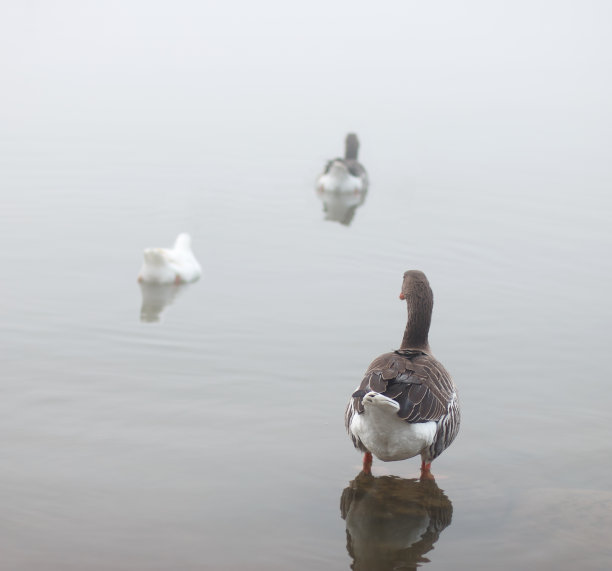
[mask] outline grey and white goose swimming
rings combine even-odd
[[[367,191],[369,183],[367,173],[365,169],[358,160],[359,142],[357,135],[353,133],[349,133],[346,138],[345,143],[345,157],[333,159],[328,162],[323,172],[317,180],[317,191],[321,193],[325,192],[346,193],[352,193],[364,196]]]
[[[448,372],[432,355],[428,340],[433,306],[433,293],[424,272],[411,270],[404,273],[400,299],[406,300],[408,311],[407,323],[400,349],[377,357],[369,366],[357,391],[353,393],[345,411],[345,424],[356,448],[364,452],[364,471],[369,474],[373,455],[384,462],[407,459],[420,454],[422,459],[421,471],[423,476],[429,477],[431,463],[452,443],[458,432],[460,423],[460,410],[456,388]]]

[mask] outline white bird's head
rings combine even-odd
[[[166,261],[162,249],[158,248],[148,248],[144,250],[144,262],[150,266],[161,266],[165,265]]]

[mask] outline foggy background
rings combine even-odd
[[[607,2],[223,2],[20,2],[0,6],[0,352],[4,377],[0,383],[0,543],[4,564],[13,571],[120,571],[180,569],[348,569],[352,562],[339,500],[358,475],[361,459],[343,430],[343,409],[371,359],[398,346],[405,323],[405,309],[397,299],[404,270],[425,270],[436,296],[430,344],[456,381],[462,402],[462,429],[456,441],[434,464],[433,473],[452,507],[452,520],[427,556],[427,569],[608,568],[612,561],[609,542],[612,454],[609,440],[611,307],[611,5]],[[155,323],[142,320],[143,297],[136,281],[144,247],[169,246],[180,231],[189,232],[204,274],[198,283],[178,289]],[[346,132],[357,132],[371,189],[349,228],[326,220],[313,186],[327,160],[342,154]],[[374,476],[393,474],[405,482],[418,475],[418,461],[374,463]],[[398,537],[410,536],[399,521]]]

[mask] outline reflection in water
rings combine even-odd
[[[142,301],[140,317],[141,321],[146,322],[156,322],[160,321],[160,315],[166,306],[171,304],[179,294],[190,286],[187,284],[167,284],[145,283],[139,283],[142,294]]]
[[[325,220],[337,221],[344,225],[350,225],[353,219],[356,210],[365,200],[367,194],[367,190],[347,192],[336,191],[329,191],[318,189],[317,193],[323,204],[323,210],[325,214]]]
[[[346,523],[347,549],[353,561],[352,569],[356,571],[379,571],[397,569],[415,569],[421,564],[430,561],[422,556],[432,549],[440,534],[452,521],[452,503],[433,480],[404,479],[392,476],[375,477],[361,472],[341,494],[341,514]]]

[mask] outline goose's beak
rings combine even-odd
[[[405,296],[402,291],[401,293],[400,291],[399,298],[401,300],[405,300]]]

